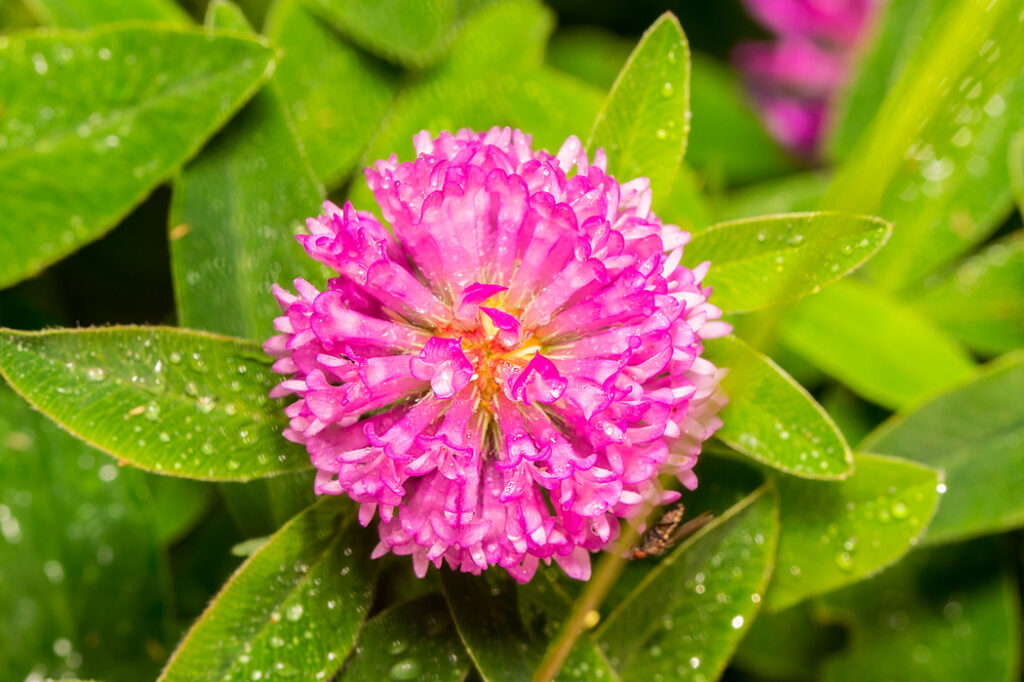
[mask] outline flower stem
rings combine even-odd
[[[577,640],[586,628],[588,614],[597,610],[610,589],[625,567],[626,554],[636,542],[639,536],[636,530],[628,524],[623,524],[623,528],[618,539],[602,559],[584,590],[575,603],[573,609],[556,636],[549,645],[543,658],[534,673],[531,682],[549,682],[555,678],[571,651]]]

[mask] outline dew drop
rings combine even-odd
[[[387,648],[388,652],[394,655],[402,654],[408,647],[408,643],[406,640],[398,638],[390,642]]]
[[[302,604],[294,604],[288,608],[287,612],[286,612],[288,620],[295,622],[299,620],[302,616],[304,611]]]
[[[390,669],[388,674],[391,679],[398,680],[409,680],[417,678],[420,674],[421,670],[420,664],[415,660],[411,659],[405,659],[394,664]]]
[[[671,82],[665,82],[661,89],[661,94],[664,98],[668,98],[672,97],[674,93],[674,88]]]
[[[86,369],[86,378],[91,381],[99,381],[105,379],[105,371],[101,368],[95,367]]]

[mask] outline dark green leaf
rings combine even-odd
[[[634,591],[609,616],[595,635],[624,681],[646,681],[659,678],[677,680],[717,679],[756,614],[772,571],[775,548],[779,530],[778,501],[773,488],[767,485],[746,498],[660,561]]]
[[[765,216],[717,224],[693,236],[685,251],[687,260],[695,263],[711,260],[711,267],[705,281],[714,287],[713,302],[725,312],[742,312],[790,302],[817,291],[850,273],[878,251],[891,234],[892,226],[876,218],[824,212]]]
[[[445,569],[441,573],[446,597],[460,637],[484,682],[515,682],[528,679],[539,663],[547,645],[547,637],[542,633],[531,632],[521,621],[517,604],[515,584],[506,576],[488,576],[481,578]],[[580,678],[585,675],[615,681],[616,675],[588,635],[583,635],[576,643],[557,680]]]
[[[738,648],[731,665],[742,670],[755,673],[758,680],[763,678],[791,682],[798,680],[810,682],[819,679],[819,669],[825,656],[842,645],[842,631],[836,627],[827,627],[817,619],[810,601],[804,603],[778,613],[762,612],[755,621]]]
[[[1010,185],[1020,213],[1024,217],[1024,129],[1013,135],[1008,146],[1008,160]]]
[[[967,260],[914,303],[915,307],[968,346],[980,352],[993,355],[1024,347],[1024,231],[1019,231],[986,247],[979,253]]]
[[[318,212],[322,193],[285,114],[280,95],[271,87],[259,92],[213,141],[186,167],[175,184],[170,221],[170,244],[179,324],[260,342],[274,334],[273,321],[281,310],[271,292],[272,283],[290,284],[295,277],[302,277],[321,287],[325,278],[322,269],[306,254],[293,235],[304,228],[303,219]],[[233,29],[244,19],[234,7],[220,2],[214,15]]]
[[[942,469],[945,473],[946,492],[927,536],[928,542],[943,542],[1024,526],[1024,426],[1024,352],[1018,352],[992,362],[967,383],[891,418],[865,440],[864,448],[905,457]]]
[[[305,0],[309,5],[362,47],[384,58],[413,67],[423,67],[435,62],[441,57],[451,40],[456,19],[456,0],[418,0],[411,2],[404,0]]]
[[[319,179],[330,188],[336,186],[355,169],[365,148],[387,109],[397,89],[396,74],[392,69],[348,43],[296,0],[282,0],[274,5],[267,24],[267,33],[285,52],[274,76],[309,159]]]
[[[541,66],[546,45],[555,21],[552,11],[537,0],[499,0],[483,6],[472,14],[459,28],[459,33],[448,54],[432,73],[433,76],[456,77],[492,76],[496,72],[524,69],[534,69]]]
[[[863,283],[846,278],[816,295],[806,298],[792,307],[784,319],[780,334],[786,344],[824,371],[835,377],[862,396],[887,407],[896,408],[972,374],[974,364],[964,350],[949,337],[912,308]]]
[[[271,71],[273,51],[260,40],[201,31],[138,26],[121,28],[116,26],[85,32],[51,32],[0,38],[0,92],[4,93],[6,129],[0,136],[0,251],[18,256],[0,260],[0,288],[33,274],[111,228],[161,182],[171,175],[259,86]]]
[[[309,468],[309,461],[303,447],[287,442],[280,434],[287,422],[281,401],[267,398],[273,383],[269,358],[253,343],[204,333],[166,328],[112,327],[99,329],[28,332],[3,331],[0,335],[0,371],[12,386],[49,417],[75,435],[122,460],[149,471],[205,480],[240,480]]]
[[[111,682],[153,679],[158,666],[161,647],[166,643],[166,569],[157,536],[145,473],[123,468],[80,441],[75,440],[33,410],[4,385],[0,385],[0,564],[4,576],[0,583],[0,613],[4,613],[0,636],[0,679],[18,680],[98,675]],[[143,650],[157,651],[156,659]]]
[[[213,490],[209,485],[194,481],[167,476],[152,476],[147,481],[152,494],[152,505],[155,511],[156,533],[162,545],[167,546],[177,541],[197,524],[210,505]]]
[[[923,280],[932,269],[951,260],[987,236],[1008,215],[1012,204],[1008,186],[1006,148],[1012,133],[1024,128],[1024,42],[1020,38],[1024,25],[1019,0],[947,2],[942,11],[933,13],[920,44],[845,164],[840,168],[824,202],[823,208],[878,215],[897,225],[889,244],[873,260],[868,270],[885,289],[906,289]]]
[[[897,566],[878,577],[829,596],[826,601],[827,614],[850,627],[849,648],[826,664],[824,678],[829,682],[859,682],[865,680],[985,680],[1009,682],[1020,679],[1021,639],[1020,586],[1004,545],[996,541],[985,541],[914,552]]]
[[[800,477],[826,479],[842,478],[850,473],[853,459],[849,447],[832,420],[806,391],[769,358],[753,350],[738,338],[732,336],[706,342],[706,356],[718,366],[729,369],[722,386],[731,400],[722,413],[723,427],[716,433],[717,437],[735,449],[769,466]]]
[[[142,20],[168,22],[183,24],[191,23],[187,14],[172,0],[25,0],[26,4],[42,23],[68,28],[86,28],[101,24],[129,20]]]
[[[377,682],[388,679],[396,681],[413,680],[420,682],[461,682],[468,672],[470,662],[456,632],[444,600],[440,595],[434,594],[390,609],[368,621],[360,634],[356,650],[341,672],[338,682]]]
[[[642,176],[650,179],[654,201],[658,204],[671,188],[685,150],[689,128],[689,107],[690,65],[689,48],[681,27],[673,14],[665,13],[645,33],[622,69],[594,123],[587,148],[592,152],[601,146],[607,154],[609,173],[621,181],[626,181]]]
[[[373,597],[375,576],[369,560],[371,545],[369,534],[359,527],[349,505],[335,498],[324,499],[286,524],[234,574],[179,645],[160,678],[163,682],[237,679],[254,680],[293,677],[306,680],[328,680],[340,666],[354,644]]]
[[[786,477],[776,478],[781,504],[781,522],[776,571],[767,595],[766,606],[772,610],[781,610],[807,598],[859,580],[880,570],[903,556],[918,540],[933,514],[939,499],[938,484],[941,479],[935,470],[913,462],[859,453],[855,459],[855,473],[846,480],[834,482],[815,482]]]

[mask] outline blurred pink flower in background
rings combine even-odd
[[[675,474],[690,489],[697,485],[692,471],[702,444],[720,424],[716,414],[726,400],[717,386],[721,371],[702,357],[702,340],[730,332],[701,282],[709,263],[690,268],[680,264],[689,235],[651,213],[651,190],[646,177],[620,183],[608,174],[602,150],[590,162],[578,138],[570,137],[556,155],[532,149],[530,137],[517,130],[495,128],[487,132],[415,136],[416,161],[400,163],[394,155],[365,172],[390,231],[371,213],[325,204],[325,214],[308,221],[309,233],[298,238],[311,256],[338,273],[324,292],[299,279],[296,294],[275,288],[283,312],[265,349],[277,358],[275,371],[289,376],[272,393],[300,397],[288,407],[287,438],[305,444],[315,465],[317,494],[346,494],[358,503],[363,525],[380,515],[378,555],[411,555],[417,575],[424,575],[430,563],[473,573],[498,565],[525,583],[541,561],[555,561],[574,578],[590,577],[589,552],[605,548],[617,535],[620,522],[680,496],[659,486],[659,474]]]
[[[801,156],[814,156],[823,138],[834,101],[847,80],[853,60],[871,27],[881,0],[743,0],[752,16],[779,36],[776,42],[745,42],[734,50],[734,60],[741,71],[767,128],[779,142]]]

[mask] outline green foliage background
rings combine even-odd
[[[1024,13],[1015,0],[889,0],[838,107],[825,162],[812,167],[788,155],[763,131],[726,59],[731,45],[758,32],[736,3],[636,3],[515,0],[213,0],[0,0],[0,323],[0,626],[0,679],[92,678],[107,680],[415,679],[804,680],[1016,680],[1021,674],[1021,579],[1024,515],[1024,235],[1018,210],[1024,210]],[[410,159],[416,131],[519,126],[550,150],[571,134],[607,151],[613,175],[651,177],[657,213],[693,232],[684,263],[713,262],[708,281],[736,334],[708,344],[708,356],[730,369],[725,424],[695,469],[701,486],[683,498],[691,514],[713,511],[715,520],[662,558],[626,562],[614,551],[598,559],[591,583],[575,583],[551,568],[521,587],[493,571],[480,578],[440,570],[418,581],[403,558],[367,559],[375,541],[343,499],[314,500],[307,456],[281,438],[282,403],[265,397],[274,381],[258,344],[272,333],[271,282],[326,279],[291,237],[324,198],[374,208],[358,169],[392,153]]]

